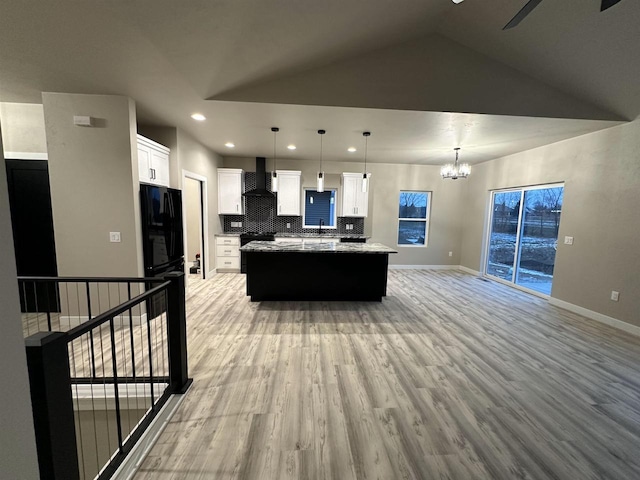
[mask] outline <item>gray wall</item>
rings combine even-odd
[[[185,206],[186,216],[185,220],[187,243],[185,253],[185,260],[187,266],[191,266],[195,260],[196,254],[201,254],[202,225],[201,224],[201,201],[200,182],[187,177],[183,184],[183,202]]]
[[[170,185],[174,188],[183,189],[182,180],[183,170],[199,175],[207,179],[208,223],[208,231],[204,239],[208,242],[209,258],[205,258],[205,266],[207,273],[212,271],[215,267],[215,234],[221,232],[221,225],[217,213],[217,168],[222,167],[222,157],[201,144],[183,131],[175,127],[147,126],[140,125],[138,129],[139,133],[171,149],[170,160],[170,170],[171,180]],[[191,258],[187,257],[185,262],[191,262]]]
[[[0,384],[4,386],[0,390],[0,474],[1,478],[28,480],[39,478],[26,361],[16,278],[16,271],[6,178],[6,174],[1,137],[0,138],[0,246],[0,305],[2,305],[2,333],[0,337]]]
[[[565,181],[565,193],[559,235],[552,297],[635,325],[640,326],[640,253],[638,246],[640,233],[640,119],[631,123],[487,162],[475,167],[469,179],[465,199],[461,265],[476,270],[481,270],[482,245],[486,226],[486,210],[490,190],[516,186],[523,186]],[[620,302],[611,302],[610,297],[612,289],[620,292]],[[574,236],[573,246],[563,245],[563,236]]]
[[[135,105],[131,99],[123,96],[82,95],[54,93],[43,93],[43,100],[49,160],[49,168],[58,268],[59,275],[98,276],[138,276],[142,274],[142,263],[138,191],[138,182],[136,138]],[[96,119],[96,127],[81,127],[73,125],[73,115],[89,115]],[[121,231],[122,243],[109,243],[109,231]]]
[[[439,175],[439,167],[427,166],[376,163],[368,165],[367,169],[372,175],[369,192],[369,214],[365,221],[365,234],[371,236],[371,241],[378,242],[397,248],[400,253],[391,256],[390,263],[396,265],[456,265],[460,264],[462,198],[464,191],[464,181],[444,182]],[[432,191],[431,221],[429,228],[429,238],[427,247],[397,246],[398,209],[399,195],[400,190]],[[302,174],[302,187],[315,187],[319,163],[295,160],[278,160],[278,170],[300,170]],[[354,163],[323,162],[327,188],[337,188],[340,196],[340,172],[363,172],[363,163]],[[255,171],[255,158],[225,157],[224,166],[230,168],[241,168],[247,171]],[[267,159],[267,171],[272,169],[272,161]],[[453,252],[452,258],[447,255],[449,251]]]
[[[2,138],[5,152],[47,153],[43,106],[39,104],[0,103],[0,121],[3,126]]]
[[[182,130],[178,128],[178,154],[180,173],[180,183],[182,176],[182,169],[207,178],[208,223],[208,231],[205,235],[205,241],[208,241],[209,247],[209,258],[205,260],[206,264],[205,266],[207,273],[211,272],[215,267],[215,234],[220,233],[222,230],[217,210],[218,200],[217,169],[222,166],[223,161],[222,157],[202,145]]]

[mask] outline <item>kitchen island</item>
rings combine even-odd
[[[398,251],[378,243],[342,243],[334,241],[326,241],[314,243],[254,241],[240,248],[246,257],[246,279],[247,293],[253,301],[276,300],[325,300],[380,301],[386,295],[388,256]]]

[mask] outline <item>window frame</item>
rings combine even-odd
[[[302,229],[317,229],[320,227],[317,225],[306,225],[306,192],[309,191],[317,192],[315,187],[303,187],[302,210]],[[338,193],[338,188],[325,188],[325,192],[330,191],[334,193],[333,226],[322,225],[322,230],[337,229]]]
[[[421,248],[427,248],[429,239],[430,214],[432,197],[432,191],[418,190],[400,190],[398,193],[398,205],[397,203],[398,213],[396,235],[396,244],[398,247]],[[427,203],[425,211],[425,218],[401,218],[399,210],[400,208],[400,196],[404,193],[414,193],[425,194],[427,199]],[[423,244],[403,244],[399,243],[400,225],[400,221],[405,221],[424,222],[425,226],[425,238]]]

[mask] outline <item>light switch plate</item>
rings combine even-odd
[[[110,232],[110,242],[113,243],[120,243],[121,241],[121,232]]]
[[[612,291],[611,294],[611,300],[616,302],[619,301],[619,292],[617,291]]]
[[[564,239],[564,244],[567,245],[573,245],[573,243],[574,237],[570,236],[565,236]]]

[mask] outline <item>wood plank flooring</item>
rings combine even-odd
[[[457,271],[390,271],[388,295],[381,303],[322,302],[248,302],[243,275],[224,273],[191,288],[188,297],[189,368],[195,383],[136,475],[135,479],[340,479],[639,479],[640,469],[640,339],[549,305],[545,300]]]

